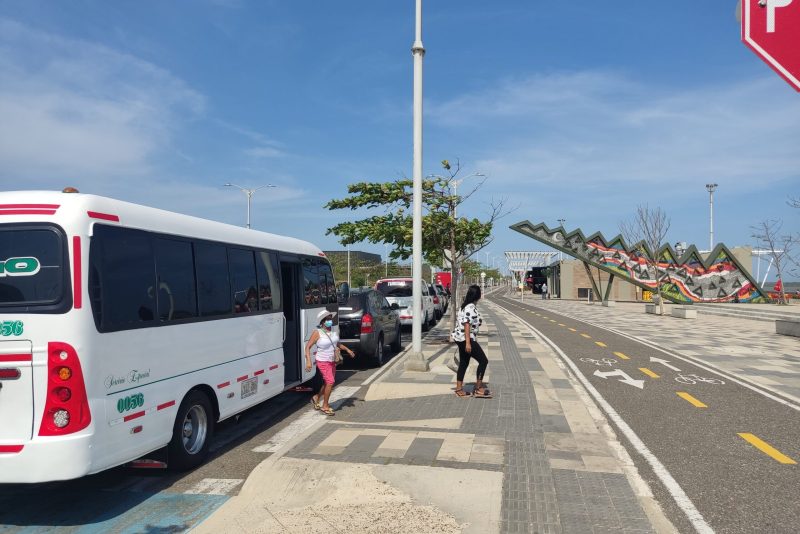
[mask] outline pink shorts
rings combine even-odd
[[[336,367],[334,362],[322,361],[317,361],[316,364],[325,384],[335,384],[335,369]]]

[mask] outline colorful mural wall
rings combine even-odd
[[[512,229],[645,289],[655,290],[657,280],[662,280],[661,291],[664,297],[674,302],[684,303],[699,302],[705,303],[722,302],[767,302],[766,295],[747,271],[742,267],[724,244],[718,244],[706,259],[702,258],[696,247],[692,244],[679,258],[671,245],[664,245],[655,255],[641,242],[629,247],[619,235],[608,242],[599,231],[586,238],[579,228],[569,233],[561,227],[552,230],[543,223],[535,224],[525,221],[511,225]],[[658,258],[654,266],[649,258]]]

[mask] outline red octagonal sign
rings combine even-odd
[[[800,0],[742,0],[742,40],[759,56],[798,91],[800,91]]]

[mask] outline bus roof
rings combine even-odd
[[[224,223],[127,202],[97,195],[48,191],[13,191],[0,193],[0,222],[54,222],[73,231],[84,228],[89,231],[93,223],[105,223],[181,236],[193,237],[236,244],[260,247],[324,257],[321,249],[309,242],[294,238],[244,228]]]

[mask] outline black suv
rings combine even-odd
[[[384,347],[386,343],[391,343],[391,351],[398,352],[402,349],[399,313],[399,306],[395,304],[390,304],[381,293],[373,289],[352,289],[349,294],[348,301],[339,305],[339,329],[341,342],[359,355],[360,359],[367,358],[376,366],[382,366],[384,359]]]

